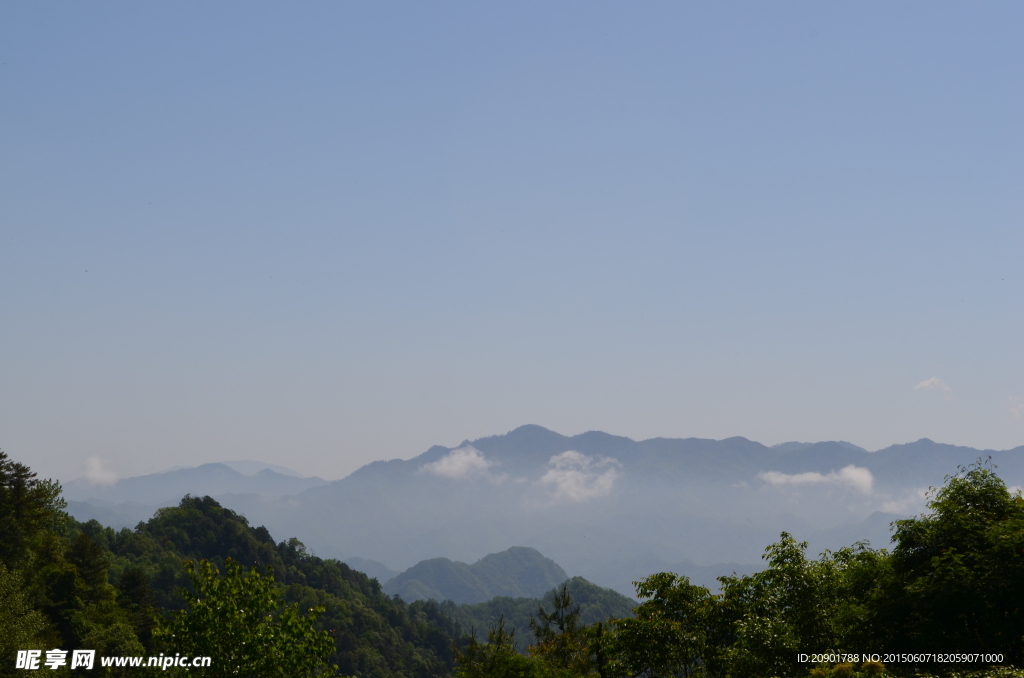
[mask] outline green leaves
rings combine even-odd
[[[42,649],[36,636],[46,627],[46,619],[40,612],[33,610],[27,597],[24,592],[22,579],[0,563],[0,637],[0,662],[4,662],[0,669],[0,675],[7,675],[17,651],[31,648]]]
[[[157,630],[156,635],[170,646],[171,650],[186,655],[212,657],[212,665],[204,675],[212,677],[257,677],[261,678],[315,676],[331,669],[325,664],[333,649],[333,642],[328,632],[315,630],[314,622],[324,608],[314,608],[304,618],[293,605],[281,607],[279,594],[272,575],[263,576],[254,568],[246,573],[239,563],[228,559],[223,577],[208,561],[201,561],[197,567],[191,561],[187,567],[196,593],[185,593],[187,609],[179,613],[168,628]]]
[[[635,609],[635,618],[617,620],[617,632],[612,646],[619,670],[631,675],[669,676],[693,674],[700,667],[715,663],[718,655],[715,641],[720,637],[722,622],[717,597],[711,595],[706,588],[690,584],[688,578],[670,573],[659,573],[636,583],[638,597],[646,601]]]
[[[456,653],[455,678],[569,678],[576,675],[539,657],[529,657],[521,655],[516,651],[514,631],[506,631],[504,619],[500,619],[489,631],[487,644],[481,644],[473,636],[464,650]]]
[[[594,647],[592,645],[590,635],[580,623],[580,608],[573,601],[569,593],[567,584],[563,584],[553,597],[553,610],[549,613],[541,606],[530,622],[530,627],[537,640],[536,644],[530,647],[529,653],[533,656],[542,658],[548,665],[563,671],[570,671],[572,675],[588,675],[593,662]]]
[[[880,631],[911,652],[1001,652],[1014,664],[1024,661],[1024,503],[1018,495],[1011,495],[993,469],[980,461],[947,478],[945,486],[933,492],[928,515],[897,522],[890,578],[884,585],[882,598],[888,614],[879,616]]]
[[[67,504],[61,497],[61,488],[58,482],[51,480],[39,480],[27,466],[12,461],[4,451],[0,450],[0,523],[3,527],[3,537],[0,541],[0,562],[13,569],[25,566],[38,540],[48,532],[60,531],[67,517],[63,512]]]

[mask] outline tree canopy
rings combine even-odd
[[[238,562],[228,558],[223,575],[206,560],[185,565],[196,593],[185,593],[187,607],[176,614],[171,622],[156,634],[182,655],[212,657],[212,665],[203,674],[212,678],[250,676],[262,678],[300,678],[334,672],[326,663],[333,651],[333,640],[328,632],[315,629],[314,620],[324,612],[324,607],[312,608],[307,616],[300,616],[296,604],[281,606],[280,594],[270,570],[262,577],[254,566],[246,573]]]

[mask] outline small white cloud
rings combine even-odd
[[[764,481],[773,485],[793,485],[826,483],[846,485],[850,486],[865,494],[871,494],[873,483],[873,476],[868,469],[856,466],[851,464],[839,470],[824,474],[816,472],[809,472],[794,474],[787,474],[776,471],[760,472],[759,477]]]
[[[906,514],[917,513],[924,510],[928,498],[929,488],[918,488],[905,493],[903,497],[888,500],[881,505],[880,510],[887,513]]]
[[[86,459],[84,477],[91,483],[97,485],[113,485],[118,479],[116,473],[106,467],[105,461],[96,456],[92,456]]]
[[[948,394],[952,392],[952,389],[942,380],[936,377],[932,377],[919,383],[913,387],[913,390],[937,390]]]
[[[548,469],[540,479],[540,483],[550,487],[554,496],[579,502],[609,494],[620,472],[621,464],[615,458],[601,458],[597,460],[576,451],[570,450],[551,457],[548,463]]]
[[[1009,397],[1009,412],[1016,418],[1021,418],[1024,414],[1024,400]]]
[[[469,446],[453,450],[437,461],[420,466],[420,472],[455,479],[463,479],[486,478],[493,481],[500,480],[505,476],[494,476],[489,470],[495,463],[486,459],[480,451],[473,447]]]

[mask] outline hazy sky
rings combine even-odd
[[[67,479],[81,475],[90,456],[121,476],[216,460],[251,458],[335,479],[374,459],[400,457],[535,422],[569,435],[594,428],[635,438],[744,436],[766,443],[844,439],[872,449],[923,437],[978,447],[1007,448],[1024,443],[1024,3],[913,3],[527,3],[1,3],[0,30],[0,448],[44,474]]]

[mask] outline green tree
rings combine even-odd
[[[816,560],[806,559],[807,542],[799,542],[783,531],[780,541],[767,547],[764,557],[768,564],[766,569],[755,574],[741,577],[722,577],[722,615],[732,623],[730,643],[721,658],[728,674],[756,676],[794,676],[804,671],[795,661],[797,652],[815,653],[838,649],[843,645],[844,629],[840,621],[847,617],[842,608],[850,603],[843,594],[846,564],[852,552],[826,553]]]
[[[539,606],[537,614],[530,621],[530,628],[536,639],[536,643],[531,648],[531,653],[544,659],[556,666],[567,669],[582,662],[580,656],[586,649],[582,638],[580,620],[580,608],[573,601],[564,583],[553,598],[553,612],[547,613],[543,605]]]
[[[12,676],[22,672],[14,670],[16,654],[17,650],[34,649],[43,649],[37,636],[46,626],[45,617],[39,612],[32,609],[23,591],[24,586],[19,576],[0,562],[0,676]]]
[[[542,659],[547,665],[573,676],[596,676],[603,678],[610,675],[608,651],[611,639],[606,633],[607,625],[602,621],[588,626],[580,622],[580,606],[572,600],[567,583],[554,591],[552,612],[548,613],[541,604],[536,615],[531,617],[530,625],[537,642],[528,648],[529,655]]]
[[[61,488],[58,482],[51,480],[40,480],[27,466],[12,461],[4,451],[0,450],[0,523],[3,533],[0,543],[0,562],[13,569],[25,566],[37,541],[46,533],[59,530],[66,519],[66,503],[61,497]]]
[[[795,676],[806,672],[806,668],[796,663],[796,652],[818,652],[842,647],[850,624],[847,576],[850,561],[856,561],[862,549],[847,549],[812,560],[805,558],[806,543],[800,543],[784,532],[779,542],[766,548],[767,569],[752,575],[720,578],[723,593],[715,596],[707,588],[691,584],[687,578],[670,573],[657,574],[636,583],[638,595],[644,602],[634,610],[635,618],[618,620],[611,646],[614,656],[613,668],[622,675],[652,678],[687,676]]]
[[[645,601],[634,610],[635,618],[618,620],[612,648],[617,672],[621,674],[654,678],[673,676],[715,675],[720,663],[721,646],[716,642],[723,639],[723,621],[718,597],[711,594],[707,588],[691,584],[687,577],[667,572],[653,575],[635,583],[638,596]]]
[[[934,491],[928,505],[929,513],[913,519],[897,521],[890,569],[873,590],[872,625],[879,646],[910,652],[995,652],[1004,654],[1009,662],[1019,665],[1024,661],[1024,497],[1009,492],[992,467],[980,461],[947,478],[944,486]]]
[[[81,532],[72,541],[66,555],[66,560],[75,566],[82,581],[86,588],[86,595],[91,601],[95,601],[109,598],[113,593],[108,583],[107,575],[109,564],[106,551],[85,532]]]
[[[301,617],[295,605],[281,605],[277,587],[270,571],[263,577],[254,567],[246,573],[238,562],[227,559],[224,576],[207,561],[201,561],[198,566],[191,562],[186,565],[196,594],[183,592],[188,608],[178,613],[166,629],[158,629],[156,633],[174,652],[191,656],[210,656],[213,664],[203,672],[208,677],[292,678],[318,675],[335,669],[325,663],[333,650],[333,642],[329,634],[314,627],[315,618],[323,612],[323,608],[312,608],[309,615]]]
[[[126,611],[140,641],[147,649],[151,649],[151,642],[152,634],[157,622],[157,613],[153,592],[148,578],[143,569],[137,566],[129,566],[122,574],[117,586],[117,602]]]
[[[497,624],[489,629],[487,644],[479,643],[474,635],[464,650],[455,650],[455,678],[569,678],[572,674],[562,669],[550,665],[540,658],[523,656],[517,652],[514,630],[506,631],[504,619],[500,618]]]

